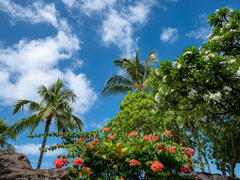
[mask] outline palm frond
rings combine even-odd
[[[0,137],[0,147],[4,149],[5,147],[7,150],[14,151],[15,153],[16,150],[13,145],[12,145],[7,142],[6,143],[6,139],[2,137]]]
[[[48,90],[45,86],[43,86],[43,85],[39,87],[38,90],[38,95],[39,93],[42,98],[40,104],[44,103],[47,104],[50,102],[51,97],[49,96],[51,96]]]
[[[73,119],[76,123],[78,127],[78,129],[81,133],[82,132],[82,128],[84,125],[84,124],[81,119],[76,116],[73,115]],[[76,128],[77,128],[77,127],[76,126]]]
[[[56,84],[56,89],[55,93],[57,97],[59,94],[60,91],[61,93],[61,88],[65,87],[65,86],[61,80],[59,79],[61,78],[59,78]]]
[[[77,97],[78,96],[71,91],[67,90],[62,90],[64,91],[60,92],[58,102],[61,101],[68,101],[69,103],[69,101],[73,103],[73,101],[74,103]]]
[[[36,115],[33,115],[28,117],[15,122],[10,126],[9,125],[9,129],[12,133],[19,134],[21,133],[29,127],[34,121],[36,117]]]
[[[38,111],[39,111],[42,106],[41,104],[33,101],[31,101],[28,109],[29,113],[33,114],[34,113]]]
[[[22,108],[22,112],[24,112],[24,105],[32,102],[33,101],[25,100],[18,100],[15,105],[12,106],[14,109],[12,114],[16,114],[16,113],[21,111],[20,109]]]
[[[123,94],[133,90],[133,85],[129,85],[117,84],[111,84],[113,85],[109,85],[103,88],[103,90],[99,93],[102,94],[103,98],[105,98],[111,95],[117,95],[121,93]]]
[[[122,76],[116,75],[112,75],[105,83],[105,85],[120,84],[128,85],[132,85],[133,83],[133,82],[127,79]]]

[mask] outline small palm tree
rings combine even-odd
[[[16,150],[13,145],[12,145],[8,143],[7,144],[7,140],[10,138],[12,140],[17,141],[17,134],[13,132],[8,128],[10,127],[6,125],[7,121],[7,119],[2,119],[4,120],[0,120],[0,146],[1,148],[5,148],[6,146],[6,149],[12,151],[16,151]]]
[[[29,104],[28,110],[32,115],[28,117],[15,122],[11,127],[12,132],[20,133],[27,128],[29,132],[31,129],[31,136],[33,131],[36,131],[36,127],[42,122],[46,119],[45,129],[45,133],[49,131],[49,127],[51,124],[52,120],[54,120],[54,123],[57,127],[59,133],[64,133],[72,131],[76,129],[77,130],[82,131],[83,122],[77,117],[73,115],[73,108],[70,107],[69,101],[74,102],[77,96],[71,91],[66,89],[60,89],[65,87],[62,81],[59,78],[56,83],[51,85],[48,89],[44,86],[39,87],[38,93],[42,98],[41,102],[39,103],[33,101],[25,100],[18,100],[14,106],[13,114],[15,114],[21,110],[24,111],[23,107],[25,104]],[[44,152],[43,149],[40,153],[37,169],[40,169],[41,163]],[[42,148],[46,148],[45,147],[47,136],[44,137],[42,144]]]
[[[152,64],[158,62],[155,56],[156,52],[157,51],[151,51],[148,58],[144,62],[140,62],[138,56],[138,52],[136,48],[136,55],[135,59],[130,59],[124,58],[113,60],[115,67],[117,67],[121,69],[127,77],[126,79],[125,77],[118,75],[112,75],[105,83],[106,87],[104,87],[100,93],[104,98],[113,95],[117,95],[120,93],[126,93],[127,91],[131,91],[134,89],[139,89],[140,93],[142,91],[148,91],[149,89],[143,86],[143,84],[147,78],[150,72],[150,68],[152,68]]]

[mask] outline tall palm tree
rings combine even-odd
[[[120,93],[126,93],[127,91],[131,91],[134,89],[139,89],[139,91],[148,91],[148,89],[147,88],[143,86],[143,84],[147,78],[150,72],[150,68],[152,68],[152,64],[158,62],[155,56],[156,55],[156,51],[155,50],[150,52],[149,57],[144,61],[146,62],[140,62],[138,56],[138,51],[136,48],[136,55],[135,59],[130,59],[124,58],[113,60],[113,63],[116,65],[114,66],[119,68],[123,71],[127,78],[124,77],[119,75],[112,75],[105,83],[106,87],[104,87],[100,93],[104,98],[113,95],[117,95]]]
[[[70,107],[69,101],[74,102],[77,97],[72,91],[65,89],[60,89],[65,87],[62,81],[59,78],[56,83],[51,85],[48,89],[43,85],[38,89],[38,93],[42,98],[41,102],[39,103],[33,101],[27,100],[18,100],[14,106],[13,114],[15,114],[22,109],[23,113],[25,104],[29,104],[28,110],[32,115],[28,117],[15,122],[11,127],[13,132],[19,133],[28,128],[29,132],[31,129],[31,136],[33,131],[36,131],[36,127],[42,122],[46,119],[45,129],[45,133],[49,131],[49,127],[51,124],[52,120],[54,120],[54,123],[57,127],[59,133],[64,133],[72,131],[75,129],[81,131],[82,131],[83,122],[77,117],[73,115],[73,108]],[[44,152],[43,149],[40,153],[37,169],[40,169],[41,164]],[[44,137],[42,144],[42,148],[46,148],[45,147],[47,136]]]
[[[10,138],[12,140],[17,141],[17,133],[12,132],[9,128],[10,127],[6,125],[7,121],[7,117],[6,119],[0,120],[0,146],[1,148],[5,148],[6,146],[6,149],[12,151],[16,151],[16,150],[13,145],[12,145],[8,143],[7,144],[7,140]]]

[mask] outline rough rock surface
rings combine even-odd
[[[0,149],[0,180],[68,180],[66,179],[72,180],[78,177],[77,175],[69,174],[68,175],[67,168],[57,169],[53,168],[49,169],[32,169],[32,168],[28,159],[24,154],[11,151],[3,149]],[[69,169],[73,169],[72,167]]]
[[[192,172],[186,175],[185,173],[178,173],[179,175],[183,177],[184,176],[190,176],[194,175],[194,178],[197,177],[197,180],[231,180],[233,179],[228,176],[223,175],[219,174],[214,174],[199,172]],[[171,179],[171,178],[168,180],[174,180],[173,178]],[[238,180],[240,180],[239,177]]]

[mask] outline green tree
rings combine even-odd
[[[117,68],[118,68],[123,71],[127,78],[124,77],[119,75],[112,75],[105,83],[106,87],[104,87],[100,93],[103,97],[107,97],[113,95],[117,95],[120,93],[126,93],[127,91],[131,91],[134,89],[139,89],[139,91],[146,91],[150,90],[143,86],[143,84],[146,80],[150,72],[150,68],[151,68],[153,63],[157,63],[158,62],[156,58],[156,51],[151,51],[148,58],[144,62],[140,62],[138,56],[138,52],[136,49],[136,55],[135,59],[130,59],[124,58],[113,60],[113,62]]]
[[[24,105],[29,104],[28,110],[32,115],[26,118],[20,120],[11,125],[11,128],[14,133],[20,133],[26,129],[31,130],[31,136],[33,131],[36,131],[36,127],[42,122],[46,119],[45,129],[45,133],[49,131],[49,127],[51,124],[52,120],[54,120],[54,124],[57,126],[58,132],[65,133],[70,131],[77,130],[82,131],[83,122],[77,117],[73,113],[73,108],[71,108],[69,102],[74,102],[77,97],[72,91],[65,89],[61,89],[66,86],[64,86],[63,82],[59,78],[56,83],[51,85],[48,89],[44,86],[40,86],[38,90],[38,94],[43,98],[40,103],[28,100],[18,100],[14,106],[13,114],[15,114],[21,110],[24,111]],[[40,169],[41,164],[43,155],[45,150],[41,150],[37,169]],[[42,149],[45,148],[46,141],[48,136],[44,136],[42,144]]]
[[[17,133],[12,132],[9,128],[10,127],[6,125],[7,121],[7,119],[2,119],[4,120],[0,120],[0,146],[1,148],[5,148],[6,146],[6,149],[12,151],[16,151],[16,150],[13,145],[12,145],[8,143],[7,144],[7,140],[10,138],[12,140],[17,141]]]
[[[171,109],[175,111],[190,112],[200,113],[205,115],[209,121],[206,125],[211,133],[202,128],[203,134],[213,142],[218,138],[217,133],[223,133],[223,137],[228,137],[230,138],[219,139],[223,141],[220,145],[224,145],[229,144],[226,151],[221,150],[219,144],[215,143],[211,148],[214,149],[209,151],[214,159],[218,161],[217,163],[227,168],[231,178],[235,178],[234,169],[240,157],[239,144],[238,138],[240,122],[240,104],[239,100],[240,94],[239,78],[240,74],[240,43],[239,45],[240,36],[239,32],[240,26],[240,11],[232,11],[226,7],[209,16],[208,23],[214,26],[213,33],[208,36],[208,42],[204,44],[199,48],[192,46],[184,49],[183,54],[174,59],[173,64],[169,60],[160,63],[157,76],[154,69],[151,72],[149,78],[153,80],[153,91],[156,95],[156,98],[159,102],[159,106],[166,110]],[[209,142],[203,137],[203,143],[199,145],[205,150],[204,143]],[[197,119],[199,128],[202,122]],[[159,93],[159,87],[161,90]],[[233,120],[230,118],[236,118]]]

